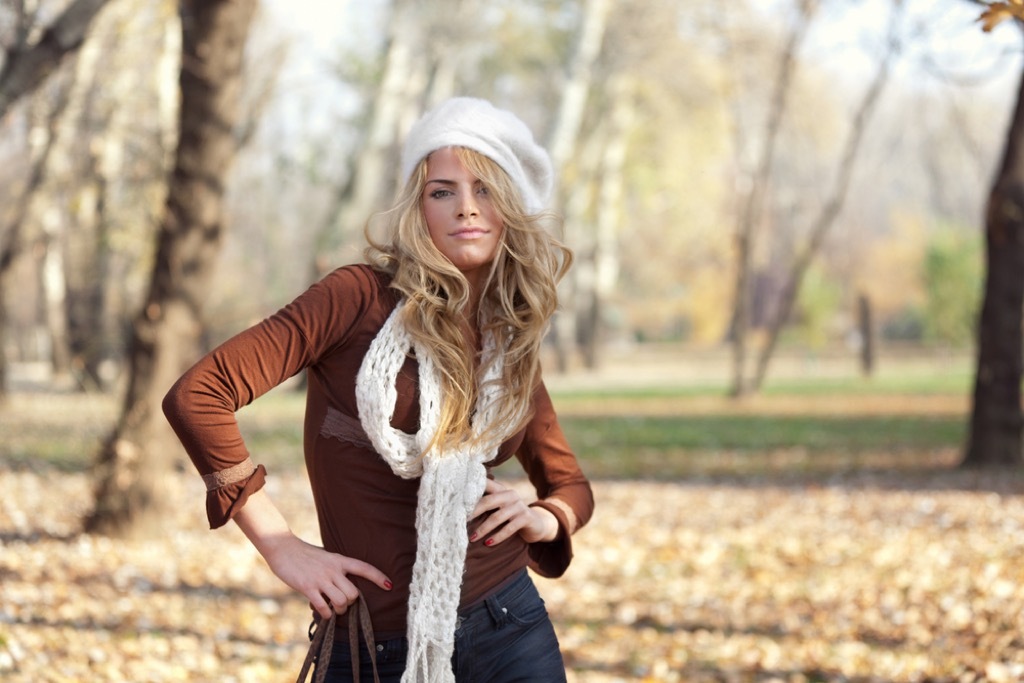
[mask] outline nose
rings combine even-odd
[[[459,211],[458,216],[461,218],[469,218],[478,216],[478,207],[476,206],[475,197],[473,192],[462,193],[458,208]]]

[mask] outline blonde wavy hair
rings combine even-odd
[[[490,158],[464,147],[453,148],[464,167],[482,181],[505,226],[480,299],[476,323],[480,332],[491,331],[504,362],[502,374],[503,399],[491,433],[479,435],[482,442],[496,436],[506,438],[525,426],[532,415],[531,396],[540,379],[540,346],[557,306],[557,285],[572,264],[572,252],[544,227],[553,217],[549,213],[526,214],[518,191],[504,170]],[[378,215],[365,229],[368,246],[364,253],[368,264],[393,276],[392,286],[407,300],[404,323],[411,336],[432,351],[441,374],[443,402],[438,431],[431,446],[445,447],[474,440],[469,428],[484,370],[476,348],[470,348],[463,333],[464,316],[470,305],[469,283],[460,271],[436,248],[429,234],[420,202],[426,182],[428,157],[419,162],[390,211]],[[387,237],[378,242],[371,230],[379,219]]]

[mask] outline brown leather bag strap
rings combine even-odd
[[[349,606],[348,614],[349,630],[349,643],[352,662],[353,680],[358,683],[360,679],[359,671],[360,667],[358,632],[362,630],[365,643],[369,652],[373,675],[374,683],[380,683],[376,662],[376,646],[371,619],[361,595],[358,600]]]
[[[336,614],[332,613],[331,618],[325,621],[318,614],[314,614],[314,624],[311,629],[316,628],[311,634],[311,643],[297,679],[296,683],[305,683],[308,672],[311,666],[315,663],[314,683],[324,683],[333,643],[336,620]]]
[[[310,646],[298,676],[296,683],[305,683],[310,667],[314,665],[314,683],[324,683],[326,677],[335,635],[336,612],[326,621],[314,612],[314,623],[311,627]],[[353,680],[358,683],[360,679],[359,672],[360,664],[358,635],[361,628],[369,653],[375,683],[380,683],[376,662],[376,646],[369,612],[361,595],[348,607],[349,633],[349,643],[352,662]]]

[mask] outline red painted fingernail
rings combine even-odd
[[[485,545],[488,546],[492,546],[494,543],[494,539],[493,539],[490,538],[485,541]]]
[[[477,534],[475,533],[473,533],[469,538],[470,541],[475,541],[477,538]]]
[[[385,580],[384,585],[387,590],[392,590],[393,586],[392,582]]]

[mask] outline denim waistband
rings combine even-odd
[[[456,621],[455,636],[459,635],[465,629],[475,630],[503,626],[508,620],[508,606],[513,605],[524,593],[535,589],[527,570],[523,568],[504,581],[497,590],[481,600],[459,611]],[[408,641],[405,636],[377,639],[352,616],[362,610],[365,614],[365,606],[358,601],[349,607],[352,612],[348,617],[349,634],[339,640],[339,644],[348,640],[347,646],[352,655],[354,673],[359,670],[357,660],[363,656],[364,646],[358,642],[360,636],[370,636],[367,640],[369,664],[375,668],[377,655],[392,659],[398,657],[404,660],[408,649]],[[335,630],[332,623],[327,638],[326,651],[332,651]],[[315,623],[319,632],[324,625],[315,620],[310,627],[310,639],[314,640],[313,628]],[[320,646],[315,641],[310,648],[310,659],[314,649]]]
[[[504,622],[507,611],[506,605],[518,598],[524,591],[529,590],[532,583],[527,570],[524,568],[519,571],[499,589],[473,605],[459,612],[456,622],[456,633],[468,624],[480,625],[490,620],[496,623]]]

